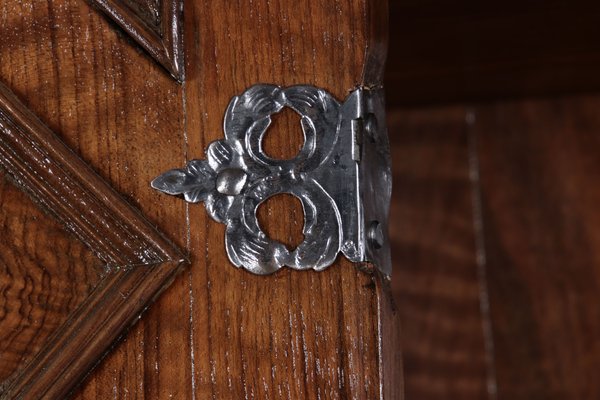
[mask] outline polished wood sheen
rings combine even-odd
[[[600,177],[600,122],[597,111],[600,106],[600,95],[419,108],[399,108],[389,113],[395,176],[391,231],[395,251],[393,285],[401,315],[406,398],[433,399],[596,399],[600,394],[596,371],[600,365],[600,312],[598,267],[600,228],[598,181]]]
[[[108,350],[112,344],[170,282],[184,261],[183,256],[136,211],[121,198],[28,109],[16,97],[8,88],[0,83],[0,164],[9,176],[47,212],[51,214],[96,255],[104,263],[106,274],[85,300],[69,314],[68,321],[60,325],[60,318],[53,322],[60,326],[35,356],[2,391],[1,398],[58,398],[66,396]],[[79,268],[91,268],[84,265]]]
[[[53,8],[41,2],[0,1],[3,32],[7,40],[0,42],[1,59],[0,70],[2,78],[36,114],[123,196],[156,224],[160,224],[163,232],[183,248],[187,229],[183,201],[162,197],[150,188],[149,183],[158,173],[186,160],[182,152],[184,135],[181,87],[152,59],[143,55],[130,40],[108,23],[103,15],[82,0],[52,2]],[[150,308],[148,317],[139,321],[124,340],[127,348],[136,343],[132,351],[119,351],[111,353],[100,367],[107,366],[106,381],[99,385],[97,397],[93,392],[88,398],[111,398],[134,387],[152,398],[167,397],[158,393],[159,388],[185,388],[189,381],[189,368],[173,369],[155,369],[164,360],[176,360],[178,366],[189,365],[190,350],[183,345],[189,337],[189,291],[186,280],[178,279],[163,296],[160,303]],[[123,364],[121,373],[115,372],[114,362]]]
[[[0,5],[3,31],[9,39],[0,43],[0,79],[70,147],[180,247],[185,247],[192,264],[120,342],[110,341],[115,347],[72,396],[77,399],[132,398],[161,399],[316,398],[402,399],[400,352],[394,340],[399,331],[386,280],[367,265],[356,266],[342,258],[324,273],[283,270],[270,277],[259,277],[233,267],[225,255],[223,227],[210,219],[201,205],[187,205],[181,200],[151,190],[149,182],[165,170],[182,165],[187,159],[203,157],[207,143],[223,137],[222,120],[229,99],[254,83],[307,84],[323,87],[341,100],[359,85],[380,86],[385,56],[385,2],[370,0],[315,1],[308,4],[286,0],[241,2],[186,2],[184,26],[186,81],[179,85],[83,0],[56,0],[46,3],[5,0]],[[261,222],[277,237],[297,238],[302,214],[290,212],[287,203],[276,198],[270,203]],[[171,274],[177,266],[165,264],[161,267],[120,269],[99,290],[102,297],[124,291],[110,287],[133,288],[158,270]],[[145,302],[102,298],[91,305],[124,317]],[[293,153],[297,147],[297,132],[282,128],[278,139],[282,157]],[[91,250],[102,243],[107,231],[90,235]],[[136,217],[129,215],[122,221],[126,228],[139,228]],[[282,115],[281,126],[297,127],[293,116]],[[122,325],[110,327],[110,332],[119,332]],[[84,360],[93,359],[88,353],[82,352]],[[109,195],[109,204],[118,201]]]
[[[29,361],[38,353],[52,333],[56,331],[87,297],[105,274],[104,265],[85,245],[70,235],[52,218],[46,215],[0,171],[0,238],[0,323],[0,393]]]
[[[489,315],[483,314],[481,308],[481,278],[477,260],[472,179],[473,167],[470,151],[471,140],[467,118],[468,109],[464,106],[415,109],[391,109],[388,115],[393,162],[394,191],[390,216],[390,233],[394,268],[392,284],[402,324],[402,346],[404,355],[405,389],[407,399],[487,399],[490,376],[489,363],[491,355],[486,347],[485,324],[489,323]]]
[[[143,48],[158,62],[164,66],[175,79],[182,80],[184,76],[183,65],[182,22],[183,0],[87,0],[94,6],[101,10],[133,38],[135,42]]]
[[[474,130],[478,137],[481,168],[481,188],[485,247],[499,398],[522,399],[592,399],[600,397],[600,383],[596,377],[600,364],[600,302],[598,298],[600,287],[599,268],[600,250],[600,190],[598,184],[600,177],[600,120],[598,113],[600,98],[596,95],[538,101],[506,102],[478,108]]]
[[[393,323],[390,300],[380,275],[362,272],[343,258],[324,272],[307,271],[300,273],[286,269],[267,277],[255,276],[230,266],[223,247],[223,227],[211,220],[202,208],[190,206],[191,237],[190,246],[194,266],[202,271],[192,275],[190,280],[192,301],[194,370],[193,381],[197,398],[270,399],[309,398],[397,399],[401,397],[401,371],[391,334],[384,335],[383,329]],[[254,83],[276,83],[280,85],[309,84],[325,88],[342,101],[357,85],[367,82],[373,85],[381,85],[385,43],[370,21],[383,21],[385,9],[379,1],[340,1],[294,2],[278,0],[253,2],[244,6],[233,3],[195,2],[186,4],[185,19],[187,109],[190,157],[198,157],[209,142],[222,137],[222,117],[232,94],[238,94]],[[270,214],[279,218],[269,218],[261,223],[279,231],[279,238],[297,235],[298,214],[290,214],[285,203],[272,201]],[[281,116],[293,129],[281,132],[283,155],[297,152],[298,118]]]

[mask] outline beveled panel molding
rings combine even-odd
[[[90,4],[107,15],[125,31],[176,79],[183,81],[183,69],[182,20],[183,0],[88,0]]]
[[[31,398],[64,398],[100,360],[119,337],[172,280],[185,262],[184,256],[137,211],[125,202],[119,195],[30,111],[23,105],[7,87],[0,83],[0,165],[18,186],[28,193],[39,206],[60,221],[62,225],[93,251],[96,256],[106,264],[106,274],[83,303],[57,331],[49,338],[40,351],[0,393],[0,399]]]

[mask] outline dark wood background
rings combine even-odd
[[[399,0],[391,2],[391,36],[387,79],[390,135],[393,149],[394,179],[391,230],[394,264],[393,286],[401,316],[406,392],[406,399],[600,399],[600,382],[597,377],[600,366],[600,223],[600,93],[600,23],[598,3],[586,1],[555,1],[457,2]]]
[[[390,103],[408,105],[468,101],[491,100],[532,95],[538,96],[559,95],[566,93],[589,93],[600,89],[600,76],[597,71],[600,65],[600,3],[589,0],[508,0],[500,2],[489,2],[472,0],[443,1],[439,0],[390,0],[391,36],[387,75],[388,99]]]

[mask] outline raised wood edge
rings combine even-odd
[[[102,260],[110,266],[121,266],[158,263],[182,257],[177,250],[143,218],[140,213],[129,205],[99,176],[30,111],[24,106],[8,88],[0,83],[0,163],[18,184],[33,197],[35,201],[52,214],[66,226]]]
[[[362,85],[369,88],[382,87],[388,53],[389,33],[389,2],[386,0],[368,0],[366,3],[366,10],[365,14],[366,24],[368,28],[363,70],[362,75]]]
[[[108,16],[124,30],[178,81],[184,81],[182,18],[183,0],[161,0],[160,36],[120,0],[87,0],[92,6],[98,9]]]
[[[374,271],[378,303],[377,308],[379,328],[380,335],[378,344],[380,381],[382,384],[380,391],[381,400],[402,400],[405,398],[404,387],[404,379],[403,356],[401,345],[401,329],[398,311],[391,292],[390,280],[378,271]]]
[[[377,302],[377,314],[379,335],[378,342],[378,364],[380,380],[379,400],[401,400],[405,399],[403,356],[400,337],[401,329],[398,311],[391,292],[390,283],[390,278],[383,275],[372,264],[362,264],[360,268],[365,272],[371,274],[376,288]],[[383,79],[388,54],[389,32],[389,0],[366,0],[365,7],[365,24],[368,28],[361,85],[368,88],[376,88],[383,87]]]
[[[7,386],[0,399],[49,398],[64,398],[100,360],[127,327],[131,325],[163,289],[167,287],[186,260],[182,253],[151,225],[139,212],[129,205],[99,176],[30,111],[16,97],[7,87],[0,83],[0,164],[18,185],[29,194],[38,205],[51,214],[107,264],[107,275],[92,292],[88,298],[50,339],[42,349]]]

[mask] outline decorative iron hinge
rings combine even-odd
[[[193,203],[203,201],[212,218],[226,225],[225,245],[230,262],[257,274],[270,274],[285,265],[300,270],[323,270],[334,262],[340,250],[350,261],[374,263],[387,277],[391,272],[390,251],[387,230],[388,213],[391,194],[391,162],[385,119],[383,89],[354,89],[342,104],[325,90],[310,86],[281,87],[273,85],[260,84],[251,87],[231,100],[225,115],[224,126],[225,139],[212,142],[206,150],[206,160],[190,160],[185,168],[169,170],[151,182],[153,188],[172,195],[183,195],[186,201]],[[294,250],[288,250],[285,245],[268,237],[259,226],[256,215],[257,207],[270,197],[282,193],[292,194],[302,202],[305,218],[303,242]],[[271,116],[281,111],[286,106],[300,114],[305,143],[296,157],[290,160],[272,159],[263,152],[261,142],[271,122]]]

